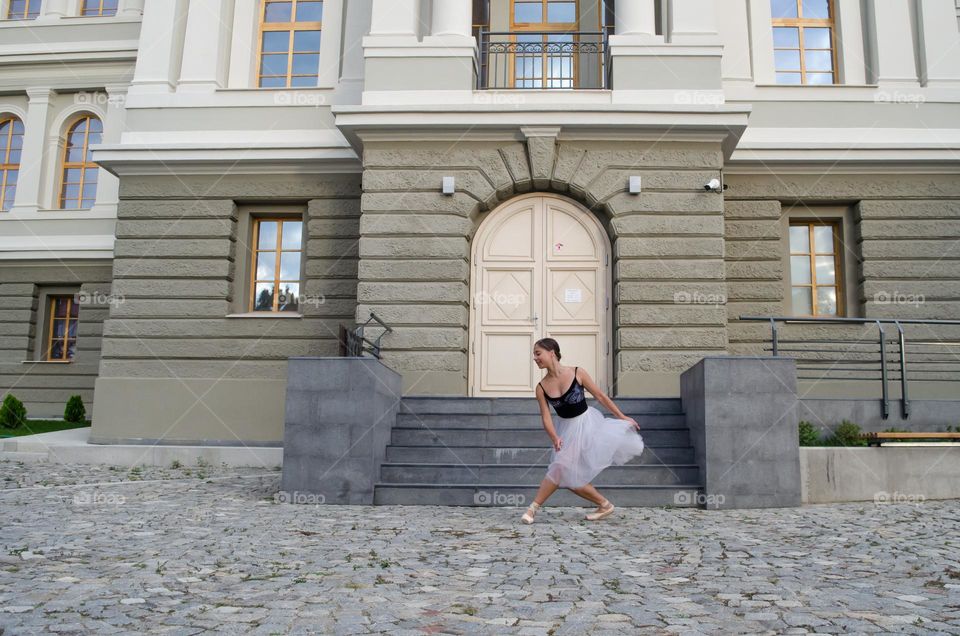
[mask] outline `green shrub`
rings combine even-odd
[[[847,420],[843,420],[837,427],[832,436],[823,441],[825,446],[865,446],[868,444],[867,440],[860,438],[861,430],[858,425]]]
[[[8,394],[0,407],[0,427],[10,429],[14,429],[24,425],[27,417],[27,411],[22,402],[11,394]]]
[[[80,395],[72,395],[67,402],[64,413],[64,420],[73,423],[84,423],[86,420],[86,411],[82,399]]]
[[[810,422],[804,421],[799,422],[799,442],[800,446],[816,446],[820,445],[820,438],[819,433],[815,427]]]

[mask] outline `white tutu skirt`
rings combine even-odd
[[[626,464],[633,457],[641,455],[644,449],[643,439],[628,421],[605,417],[595,407],[588,407],[584,414],[571,418],[554,418],[555,428],[562,441],[562,450],[552,452],[546,477],[562,488],[578,488],[590,483],[606,466]]]

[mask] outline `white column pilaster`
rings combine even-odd
[[[67,0],[44,0],[41,5],[39,14],[37,20],[42,21],[58,20],[68,16],[68,4]]]
[[[135,18],[141,16],[144,10],[144,0],[119,0],[118,5],[117,15],[122,17]]]
[[[432,12],[431,36],[472,36],[472,7],[471,0],[443,0],[433,2]]]
[[[914,47],[912,3],[907,0],[868,0],[868,33],[871,45],[872,79],[878,84],[906,87],[910,88],[919,86],[917,72],[916,52]]]
[[[202,2],[191,2],[189,6],[185,31],[182,61],[177,92],[211,92],[224,86],[226,75],[226,63],[229,53],[230,40],[229,36],[233,17],[233,0],[206,0]]]
[[[18,180],[14,204],[12,212],[22,211],[27,212],[36,211],[40,206],[42,184],[44,183],[44,173],[47,130],[49,123],[51,108],[55,99],[55,93],[47,88],[27,88],[28,106],[24,127],[24,133]]]
[[[107,101],[103,123],[102,144],[119,144],[125,125],[125,106],[128,87],[124,85],[106,85]],[[119,178],[101,167],[98,172],[98,183],[95,204],[97,208],[106,206],[114,209],[119,201]]]
[[[866,63],[867,55],[864,45],[864,36],[862,6],[861,0],[834,0],[837,13],[836,22],[836,34],[838,69],[837,82],[847,85],[862,85],[866,83]]]
[[[163,0],[145,3],[140,35],[140,46],[138,52],[131,92],[147,93],[172,91],[179,73],[184,40],[187,0]]]
[[[669,13],[670,33],[670,44],[720,44],[717,26],[716,0],[671,0]]]
[[[920,60],[921,80],[924,85],[948,85],[960,82],[960,66],[957,62],[960,57],[960,33],[955,22],[957,9],[953,0],[918,0],[918,24],[920,31]]]
[[[632,36],[636,39],[656,40],[656,18],[654,0],[619,0],[615,6],[615,35],[620,36]]]
[[[420,31],[419,26],[420,4],[419,0],[372,0],[372,11],[370,36],[395,36],[416,38]]]

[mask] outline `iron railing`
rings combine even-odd
[[[340,325],[339,348],[339,356],[344,357],[362,357],[366,351],[370,353],[376,358],[380,360],[381,347],[380,343],[383,336],[387,333],[392,332],[391,328],[371,311],[370,316],[366,323],[355,328],[351,329],[342,324]],[[371,322],[375,322],[385,329],[372,341],[366,338],[364,334],[365,329]]]
[[[478,33],[478,83],[480,89],[540,89],[545,90],[610,89],[610,66],[608,40],[608,31],[553,32],[549,31],[492,32],[480,29]]]
[[[774,356],[785,354],[796,359],[798,380],[880,381],[883,419],[887,419],[890,411],[890,382],[900,382],[902,417],[908,418],[910,414],[910,384],[922,382],[960,382],[960,339],[939,337],[931,330],[923,336],[914,333],[908,338],[904,326],[960,326],[960,321],[944,320],[833,318],[815,318],[740,316],[739,320],[768,322],[771,328],[770,347],[763,348]],[[784,340],[779,325],[792,325],[809,325],[861,327],[859,332],[838,338],[824,337],[822,331],[803,338],[800,333]],[[876,331],[864,330],[868,326],[876,327]],[[884,325],[892,325],[893,329],[885,329]]]

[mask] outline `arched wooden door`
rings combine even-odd
[[[610,378],[610,300],[609,244],[606,234],[592,214],[574,202],[556,196],[528,195],[511,200],[492,212],[482,223],[473,241],[471,272],[470,351],[470,394],[476,396],[503,396],[530,397],[542,376],[532,359],[533,342],[544,337],[554,337],[560,344],[564,363],[584,367],[604,390],[608,390]]]

